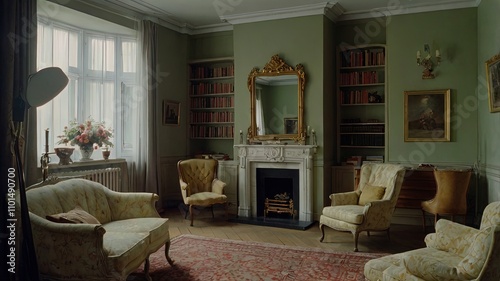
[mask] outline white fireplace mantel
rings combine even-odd
[[[316,146],[310,145],[286,145],[280,144],[258,145],[240,145],[234,145],[238,152],[239,161],[238,188],[239,201],[238,212],[239,217],[257,217],[256,205],[257,192],[256,172],[258,168],[295,169],[299,170],[299,221],[313,221],[313,160],[316,150]]]

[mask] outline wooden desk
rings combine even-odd
[[[427,168],[411,169],[407,169],[400,193],[396,206],[398,208],[402,208],[421,209],[421,202],[427,200],[431,199],[435,196],[436,192],[436,182],[434,177],[433,168]]]

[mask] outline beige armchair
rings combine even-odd
[[[371,260],[365,264],[364,271],[365,278],[370,281],[378,281],[409,280],[416,281],[467,280],[496,281],[500,279],[500,232],[500,201],[491,203],[485,208],[479,229],[452,222],[441,218],[436,225],[436,232],[425,236],[425,242],[427,247],[406,252],[386,256]]]
[[[319,240],[323,242],[325,235],[324,227],[327,226],[333,229],[341,231],[351,231],[354,237],[354,251],[358,251],[358,241],[359,233],[363,231],[367,231],[369,236],[369,231],[387,231],[388,237],[392,217],[404,177],[405,173],[405,169],[403,166],[391,164],[379,164],[372,163],[368,164],[364,164],[361,168],[359,185],[356,191],[332,194],[330,195],[331,205],[324,208],[320,219],[319,226],[323,235]]]
[[[224,206],[227,218],[227,210],[228,204],[226,195],[223,194],[224,188],[227,184],[217,179],[218,160],[212,159],[189,159],[179,161],[177,165],[181,191],[184,203],[189,207],[190,221],[191,219],[190,225],[193,226],[193,206],[211,207],[212,217],[214,216],[213,209],[213,205],[218,204],[223,204]]]

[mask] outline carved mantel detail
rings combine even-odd
[[[238,215],[242,217],[256,217],[257,212],[256,207],[256,168],[296,169],[299,170],[299,184],[300,200],[299,221],[313,221],[313,160],[316,150],[316,146],[308,145],[292,145],[272,144],[270,145],[234,145],[238,151],[239,161],[239,170],[238,175],[239,191],[238,189],[239,198]]]

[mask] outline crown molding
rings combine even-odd
[[[224,22],[232,24],[238,24],[255,22],[281,19],[315,15],[326,15],[330,20],[335,21],[345,10],[336,2],[334,3],[330,2],[318,3],[320,4],[298,6],[287,8],[273,9],[255,12],[220,16],[220,19]]]
[[[482,0],[449,0],[442,2],[436,3],[431,5],[427,3],[425,4],[415,4],[405,5],[398,7],[394,7],[378,8],[369,10],[350,12],[345,13],[339,17],[338,21],[343,21],[350,20],[371,18],[382,17],[388,17],[398,15],[412,14],[417,13],[439,11],[456,9],[477,7]]]

